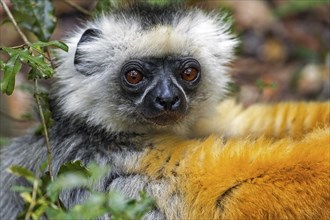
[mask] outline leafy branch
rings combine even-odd
[[[22,63],[26,64],[31,68],[27,78],[34,81],[34,97],[36,101],[38,108],[41,121],[48,154],[48,167],[52,181],[54,178],[51,168],[52,164],[51,147],[49,142],[49,138],[46,121],[44,113],[41,102],[41,97],[38,84],[38,79],[52,77],[54,70],[51,66],[50,58],[46,57],[44,52],[48,46],[51,46],[59,48],[63,50],[68,51],[68,47],[64,43],[57,41],[43,42],[39,41],[34,43],[31,43],[22,31],[19,26],[5,2],[2,0],[0,0],[1,5],[3,6],[4,10],[17,31],[21,37],[25,44],[17,47],[7,48],[9,47],[2,47],[1,50],[5,52],[9,55],[9,59],[6,64],[1,60],[0,66],[0,70],[4,71],[3,78],[1,81],[0,87],[2,92],[8,94],[6,95],[10,95],[14,92],[16,74],[20,71],[22,67]]]

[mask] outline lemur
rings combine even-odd
[[[127,197],[136,197],[142,189],[155,198],[156,207],[145,215],[144,219],[223,219],[270,218],[279,219],[326,218],[329,212],[329,123],[330,116],[329,103],[292,103],[252,107],[246,110],[230,101],[223,101],[229,80],[228,65],[232,59],[237,40],[229,31],[229,27],[220,13],[206,12],[197,8],[185,8],[169,6],[136,5],[114,11],[80,27],[66,41],[70,52],[59,52],[59,65],[55,74],[56,81],[51,92],[51,106],[54,122],[49,129],[49,137],[53,156],[52,171],[56,174],[61,166],[67,162],[80,160],[85,164],[94,161],[99,164],[109,164],[112,170],[104,180],[95,186],[98,191],[118,190]],[[44,137],[28,134],[15,140],[1,151],[1,202],[0,207],[1,219],[15,219],[24,204],[18,194],[11,191],[9,187],[28,183],[4,171],[11,165],[23,166],[35,172],[47,158]],[[60,199],[67,208],[83,201],[88,195],[82,188],[61,193]],[[99,219],[109,219],[110,214]]]

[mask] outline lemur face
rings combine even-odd
[[[190,104],[189,102],[196,91],[201,79],[201,67],[198,61],[191,57],[175,57],[168,56],[161,58],[150,58],[131,60],[127,61],[123,66],[120,73],[120,78],[123,97],[126,96],[132,103],[139,115],[147,121],[163,126],[172,124],[185,117],[185,116],[189,110]]]
[[[61,53],[62,63],[57,70],[58,86],[57,94],[61,99],[61,107],[63,112],[68,115],[74,115],[82,117],[90,123],[110,130],[123,131],[139,131],[143,132],[171,130],[179,131],[186,130],[199,118],[209,114],[226,92],[226,86],[230,79],[228,75],[226,66],[232,57],[234,48],[237,43],[235,39],[228,31],[228,26],[224,24],[218,14],[208,14],[199,9],[174,11],[170,10],[164,11],[155,10],[153,14],[149,13],[143,13],[143,10],[132,9],[106,15],[78,30],[74,36],[68,39],[67,43],[70,49],[68,54]]]

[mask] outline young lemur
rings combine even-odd
[[[52,170],[56,174],[63,163],[79,160],[86,164],[92,161],[112,166],[111,173],[101,182],[95,186],[99,191],[118,190],[128,197],[137,197],[140,190],[144,190],[156,199],[156,207],[146,215],[144,219],[199,219],[294,218],[326,218],[329,212],[329,150],[328,146],[330,117],[329,103],[290,103],[271,106],[256,106],[246,110],[230,101],[219,103],[226,93],[226,85],[230,81],[226,67],[231,60],[237,41],[228,31],[228,27],[222,16],[216,13],[207,13],[197,8],[189,9],[167,6],[161,7],[141,5],[119,10],[103,16],[79,29],[66,41],[69,47],[69,53],[60,52],[60,64],[56,71],[56,81],[51,94],[54,123],[49,129],[53,160]],[[11,191],[9,187],[28,183],[4,171],[9,166],[15,164],[36,171],[47,158],[44,137],[30,134],[15,140],[1,152],[1,219],[13,220],[24,205],[18,194]],[[88,195],[82,188],[61,193],[60,199],[67,208],[80,202]]]

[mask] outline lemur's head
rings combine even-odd
[[[163,130],[182,131],[188,127],[198,118],[208,113],[223,96],[229,79],[226,66],[233,56],[233,50],[237,42],[228,31],[228,26],[220,15],[213,13],[208,14],[198,9],[179,9],[171,7],[161,8],[153,6],[134,6],[102,17],[80,29],[68,40],[69,52],[60,54],[61,64],[57,70],[58,86],[57,97],[64,115],[83,118],[90,124],[103,127],[109,130],[118,131],[150,132]]]

